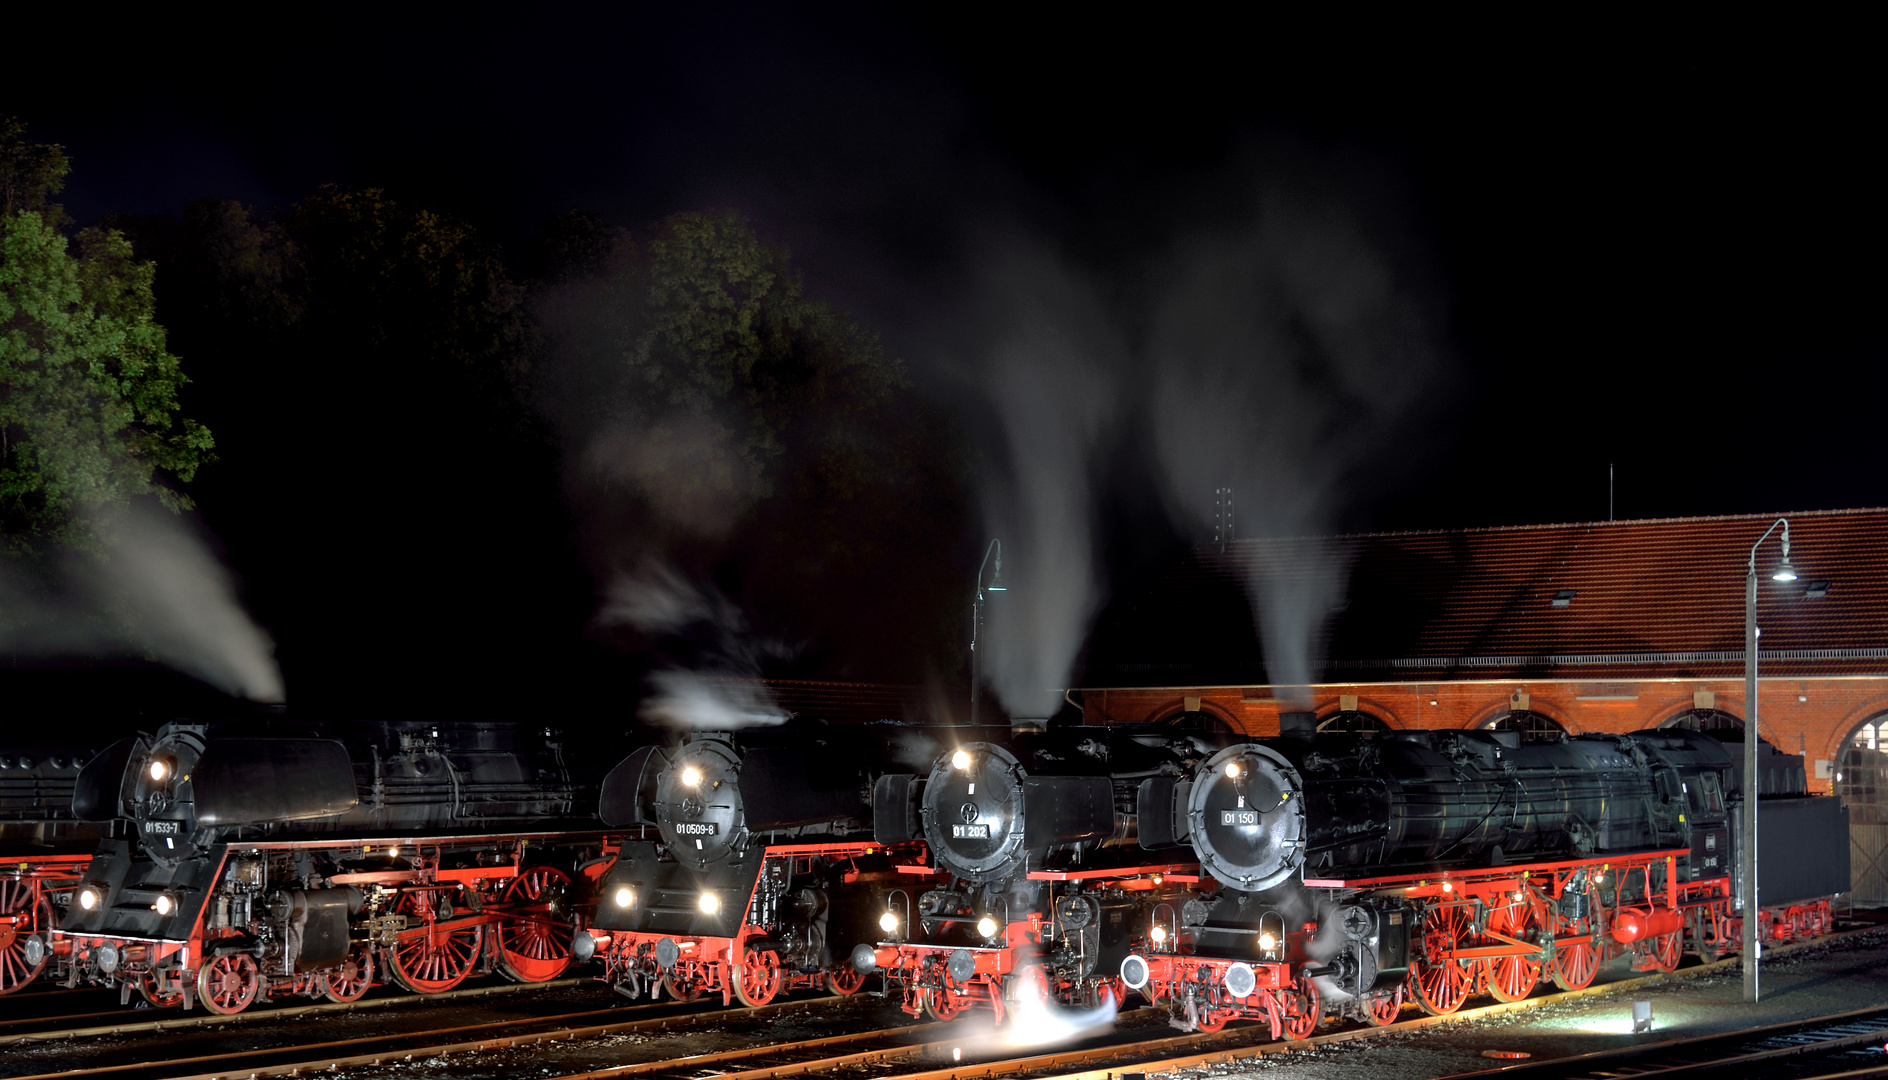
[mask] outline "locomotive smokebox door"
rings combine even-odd
[[[1192,842],[1203,866],[1222,883],[1246,891],[1260,891],[1281,884],[1300,870],[1304,860],[1305,820],[1303,786],[1296,769],[1281,755],[1264,745],[1248,743],[1229,747],[1212,756],[1198,771],[1188,799]]]

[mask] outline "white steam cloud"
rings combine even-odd
[[[1442,364],[1430,328],[1387,254],[1342,204],[1273,189],[1259,196],[1251,221],[1178,243],[1155,314],[1148,348],[1155,379],[1151,400],[1158,451],[1176,514],[1190,525],[1203,521],[1215,487],[1234,487],[1238,536],[1302,537],[1332,531],[1342,512],[1364,501],[1366,476],[1380,476],[1415,407],[1435,383]],[[1273,557],[1253,564],[1247,585],[1272,685],[1303,686],[1322,677],[1324,626],[1344,596],[1349,570],[1341,554],[1322,542],[1274,546]]]
[[[272,703],[284,701],[284,686],[271,638],[244,612],[234,580],[190,523],[142,499],[96,523],[104,544],[99,552],[70,554],[49,587],[9,567],[0,566],[0,650],[16,656],[47,658],[134,656],[155,660],[239,697]]]
[[[679,728],[721,731],[784,723],[790,716],[776,704],[760,679],[761,662],[772,649],[757,640],[738,607],[716,589],[697,585],[667,565],[651,560],[634,573],[619,573],[611,583],[596,619],[601,626],[626,626],[651,637],[689,641],[697,654],[691,670],[672,669],[654,673],[649,680],[651,693],[642,703],[640,715],[646,722]]]
[[[983,488],[984,516],[994,536],[1002,540],[1007,592],[991,594],[985,609],[986,639],[979,647],[984,676],[1013,717],[1047,717],[1058,710],[1072,667],[1104,595],[1094,553],[1094,456],[1098,440],[1118,411],[1118,377],[1126,351],[1095,291],[1070,267],[1039,249],[1015,247],[992,259],[993,272],[985,283],[983,325],[992,328],[982,375],[1001,430],[1003,458],[992,465]]]

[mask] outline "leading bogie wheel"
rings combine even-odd
[[[421,889],[403,893],[393,910],[408,917],[408,929],[383,955],[387,972],[398,984],[411,991],[427,994],[442,993],[459,985],[472,972],[483,942],[483,925],[454,926],[448,921],[442,926],[437,918],[442,913],[438,891]]]
[[[966,1009],[966,1001],[953,992],[942,988],[932,987],[924,989],[922,1001],[922,1010],[927,1017],[937,1022],[947,1022],[959,1016]]]
[[[36,979],[48,963],[49,957],[42,951],[37,964],[27,963],[27,944],[34,936],[55,925],[55,914],[46,896],[33,881],[0,878],[0,995],[12,993]]]
[[[1399,1017],[1404,998],[1404,989],[1400,986],[1393,991],[1372,996],[1366,1003],[1366,1021],[1370,1026],[1381,1027],[1395,1023]]]
[[[672,999],[678,1002],[690,1002],[702,997],[703,991],[699,984],[673,973],[662,977],[661,984],[663,988]]]
[[[858,971],[849,960],[843,960],[828,971],[827,978],[828,991],[834,996],[845,997],[858,992],[865,984],[867,977],[864,973]]]
[[[525,869],[507,888],[502,900],[507,909],[494,928],[499,971],[515,982],[546,982],[563,974],[573,962],[572,939],[575,928],[570,921],[571,880],[562,870],[551,866],[538,866]]]
[[[342,965],[332,970],[322,973],[320,977],[322,994],[330,1001],[338,1003],[347,1003],[359,1000],[372,985],[373,969],[371,954],[364,949],[353,951]]]
[[[198,974],[197,999],[212,1012],[225,1015],[238,1013],[255,1001],[260,992],[261,976],[254,959],[246,953],[234,953],[215,956],[203,965]]]
[[[1196,1017],[1196,1027],[1199,1032],[1210,1034],[1223,1030],[1231,1018],[1230,1013],[1220,1011],[1209,1008],[1205,1013]]]
[[[142,998],[150,1005],[157,1008],[171,1008],[181,1006],[184,998],[181,984],[175,977],[175,971],[159,973],[144,970],[135,976],[136,986]]]
[[[1424,914],[1421,926],[1421,941],[1412,960],[1409,985],[1420,1008],[1433,1016],[1455,1012],[1474,990],[1476,972],[1467,962],[1454,958],[1453,953],[1468,937],[1470,922],[1467,911],[1460,905],[1442,905],[1430,909]]]
[[[733,972],[732,987],[735,997],[743,1004],[750,1007],[759,1007],[772,1001],[780,988],[782,977],[778,955],[773,950],[745,947],[741,964]]]
[[[1283,1018],[1285,1032],[1292,1040],[1306,1040],[1314,1033],[1322,1019],[1321,1011],[1322,1007],[1321,999],[1314,980],[1309,977],[1302,977],[1302,991],[1290,995],[1289,1002],[1293,1010]]]

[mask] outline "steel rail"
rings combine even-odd
[[[177,1031],[261,1020],[398,1007],[444,1001],[513,994],[543,989],[563,988],[595,983],[591,977],[571,977],[536,983],[505,984],[448,991],[436,994],[398,993],[390,996],[345,1003],[323,1003],[256,1008],[225,1015],[204,1012],[191,1014],[157,1009],[171,1018],[84,1028],[57,1029],[0,1035],[0,1046],[19,1045],[31,1042],[120,1035],[151,1031]],[[82,1019],[119,1014],[136,1015],[128,1006],[109,1011],[0,1021],[0,1026]]]
[[[1507,1076],[1599,1079],[1619,1075],[1619,1065],[1633,1061],[1632,1077],[1668,1077],[1688,1073],[1743,1069],[1755,1064],[1881,1044],[1888,1036],[1888,1004],[1742,1030],[1675,1039],[1522,1064],[1456,1074],[1442,1080]],[[1751,1049],[1701,1059],[1690,1056],[1716,1048]],[[1799,1039],[1788,1046],[1761,1047],[1761,1043],[1790,1035]]]
[[[880,1080],[957,1080],[1038,1072],[1037,1080],[1114,1080],[1123,1071],[1155,1073],[1217,1065],[1288,1053],[1317,1046],[1407,1033],[1412,1030],[1488,1018],[1649,987],[1727,970],[1740,962],[1735,956],[1711,963],[1511,1002],[1400,1021],[1384,1027],[1359,1027],[1301,1040],[1272,1041],[1266,1028],[1247,1029],[1253,1035],[1238,1045],[1164,1057],[1171,1051],[1220,1043],[1240,1032],[1203,1033],[1006,1060],[900,1074]],[[1775,947],[1769,955],[1780,955],[1877,931],[1882,927],[1869,926]],[[1112,1067],[1056,1072],[1072,1065],[1092,1065],[1105,1061]]]
[[[396,1045],[438,1036],[508,1028],[526,1028],[606,1012],[620,1013],[675,1008],[676,1002],[623,1007],[541,1017],[523,1017],[455,1027],[357,1037],[320,1043],[289,1044],[247,1051],[88,1067],[7,1078],[11,1080],[69,1080],[73,1078],[147,1073],[170,1080],[256,1080],[261,1077],[290,1076],[349,1067],[369,1067],[448,1055],[572,1040],[723,1021],[759,1013],[804,1009],[835,1000],[814,998],[771,1003],[764,1006],[727,1009],[702,1008],[662,1016],[600,1024],[485,1036],[436,1045]],[[268,1064],[242,1064],[259,1059],[304,1054],[311,1050],[359,1047],[376,1043],[384,1044],[379,1048],[346,1055],[327,1054],[317,1058]],[[224,1062],[224,1067],[209,1073],[177,1074],[162,1071],[175,1066],[200,1065],[207,1062]],[[679,1005],[710,1005],[708,999]],[[857,1033],[861,1039],[876,1033]]]

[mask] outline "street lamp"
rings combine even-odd
[[[1756,613],[1758,583],[1756,553],[1763,543],[1781,525],[1782,559],[1770,577],[1777,582],[1794,582],[1798,576],[1790,560],[1790,527],[1786,518],[1777,518],[1751,548],[1747,570],[1746,595],[1746,718],[1744,730],[1744,778],[1743,863],[1741,870],[1743,909],[1741,950],[1745,1001],[1756,1004],[1760,997],[1758,945],[1759,904],[1758,899],[1758,743],[1759,721],[1758,686],[1758,632]]]
[[[1008,591],[1002,583],[1001,572],[1002,564],[1000,539],[993,539],[987,548],[977,574],[973,592],[971,638],[970,724],[974,727],[978,722],[980,687],[980,654],[978,648],[981,636],[982,614],[986,588],[991,592]],[[991,582],[987,587],[983,584],[983,571],[991,561],[993,552],[995,564]]]

